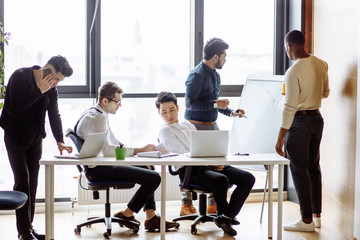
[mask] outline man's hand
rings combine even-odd
[[[148,144],[143,147],[141,148],[134,148],[134,152],[133,155],[135,155],[140,152],[155,151],[157,151],[157,149],[155,145],[153,144]]]
[[[63,151],[66,150],[69,154],[72,153],[72,148],[71,146],[67,146],[63,144],[65,143],[59,142],[57,143],[60,154],[63,155]]]
[[[285,152],[283,151],[284,139],[278,139],[275,147],[277,153],[282,156],[284,157],[285,156]]]
[[[238,109],[234,111],[231,113],[232,118],[233,117],[237,117],[241,118],[245,116],[245,111],[242,109]]]
[[[213,166],[215,171],[222,171],[224,169],[224,165],[217,165]]]
[[[142,148],[141,149],[142,152],[153,151],[157,151],[156,146],[152,144],[148,144],[146,145]]]
[[[284,157],[285,156],[285,152],[283,150],[284,142],[284,138],[286,134],[288,131],[288,129],[280,128],[277,141],[275,146],[276,152],[280,155]]]
[[[52,87],[56,85],[56,80],[54,79],[52,74],[50,74],[43,78],[41,75],[41,78],[36,80],[36,83],[42,94],[43,93],[44,93],[51,89]]]
[[[227,109],[227,108],[229,104],[229,100],[227,99],[219,99],[215,101],[217,103],[217,107],[220,109],[224,109],[223,110]]]

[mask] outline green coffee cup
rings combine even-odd
[[[116,160],[124,160],[126,155],[126,148],[115,148],[115,152]]]

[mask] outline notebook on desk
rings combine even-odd
[[[158,158],[162,158],[174,156],[180,155],[176,153],[168,153],[164,154],[159,151],[149,151],[147,152],[143,152],[137,153],[137,156],[141,157]]]
[[[201,130],[199,131],[192,131],[191,133],[190,152],[185,155],[193,157],[222,157],[228,154],[229,131],[225,130]]]
[[[107,136],[107,132],[102,132],[104,133],[97,133],[89,134],[86,138],[83,144],[79,153],[77,154],[57,155],[53,156],[57,158],[68,159],[79,159],[93,157],[97,156],[101,150],[105,140]]]
[[[180,155],[176,153],[169,152],[164,145],[164,144],[161,143],[156,147],[157,151],[153,151],[143,152],[137,153],[137,156],[142,157],[159,158],[161,158],[175,156]]]

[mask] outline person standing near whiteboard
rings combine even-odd
[[[288,57],[296,62],[285,72],[285,101],[281,126],[275,148],[278,154],[285,156],[290,160],[290,167],[296,191],[299,199],[301,219],[293,223],[284,226],[284,230],[312,232],[321,227],[321,222],[320,218],[321,212],[322,197],[320,161],[320,153],[319,149],[322,136],[324,121],[319,111],[322,99],[329,96],[328,66],[326,62],[318,58],[307,53],[305,49],[305,38],[303,33],[294,29],[285,36],[285,46]]]
[[[198,130],[220,130],[216,122],[219,112],[225,115],[235,117],[243,117],[245,113],[243,110],[239,109],[234,111],[228,107],[229,103],[229,99],[219,99],[221,82],[220,76],[216,69],[222,69],[222,68],[226,61],[226,51],[230,46],[220,38],[213,38],[208,40],[203,50],[204,58],[189,74],[185,83],[186,87],[185,100],[186,109],[185,110],[185,119],[192,123],[196,128]],[[216,203],[209,197],[208,213],[216,213]],[[183,204],[182,208],[186,208],[192,201],[187,200],[190,196],[187,197],[183,196]]]

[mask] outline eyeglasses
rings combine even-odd
[[[118,106],[119,105],[121,104],[121,100],[118,101],[110,98],[106,98],[110,101],[111,101],[115,102]]]

